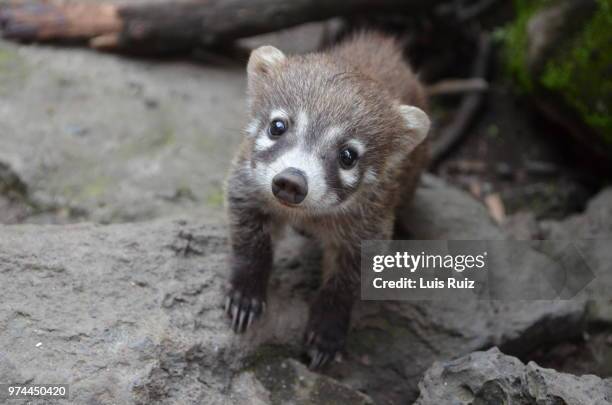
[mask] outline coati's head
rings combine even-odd
[[[249,164],[258,187],[273,201],[298,213],[332,212],[346,207],[359,190],[377,186],[405,160],[413,149],[424,140],[431,125],[427,115],[417,107],[400,104],[375,81],[360,73],[353,71],[324,54],[286,57],[280,50],[270,46],[263,46],[253,51],[248,64],[248,86],[251,121],[247,128],[248,135],[253,139]]]

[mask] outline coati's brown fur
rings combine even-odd
[[[272,229],[279,224],[287,224],[318,238],[323,246],[323,283],[313,302],[305,335],[308,347],[314,349],[311,366],[318,367],[326,363],[343,347],[348,329],[352,304],[359,290],[361,240],[392,239],[396,209],[405,209],[413,194],[420,174],[427,164],[427,147],[424,141],[429,128],[424,91],[416,76],[402,59],[401,50],[393,39],[374,33],[361,33],[327,52],[287,57],[274,47],[262,47],[252,52],[247,69],[249,77],[248,90],[251,123],[231,170],[226,190],[232,252],[231,261],[232,273],[226,308],[235,331],[242,332],[262,313],[265,306],[266,288],[272,264],[273,244]]]

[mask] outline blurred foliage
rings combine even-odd
[[[513,23],[498,33],[502,38],[505,45],[505,65],[523,92],[530,93],[538,86],[560,95],[565,102],[579,113],[585,123],[603,135],[606,142],[612,143],[612,57],[612,0],[597,0],[597,10],[575,35],[570,35],[558,46],[554,55],[547,62],[538,77],[532,77],[527,62],[528,37],[526,28],[529,20],[536,12],[547,5],[552,4],[551,0],[515,0],[516,17]]]
[[[528,92],[532,91],[533,85],[530,73],[528,69],[527,56],[528,43],[527,26],[529,20],[536,11],[549,2],[546,0],[514,0],[516,17],[510,25],[499,30],[496,35],[504,44],[504,62],[509,73],[517,82],[521,90]]]
[[[578,111],[588,125],[600,131],[605,137],[608,142],[612,143],[612,117],[610,109],[612,101],[612,0],[598,0],[598,10],[580,33],[574,38],[572,42],[557,59],[549,61],[541,78],[542,85],[551,90],[561,92],[566,102]]]

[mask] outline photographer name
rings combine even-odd
[[[443,280],[436,278],[430,280],[419,277],[418,279],[404,277],[397,280],[385,280],[381,277],[373,278],[373,286],[377,289],[459,289],[471,289],[475,288],[475,281],[466,277],[463,279],[448,278],[447,280]]]

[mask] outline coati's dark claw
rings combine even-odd
[[[334,357],[332,353],[322,352],[315,349],[311,354],[311,361],[309,367],[310,370],[317,370],[322,368],[327,365],[330,360]]]
[[[337,357],[336,356],[344,349],[348,330],[350,315],[350,305],[343,305],[338,302],[330,302],[324,294],[320,294],[313,302],[310,311],[310,316],[304,337],[304,341],[311,360],[309,367],[312,370],[322,369]]]
[[[305,339],[306,346],[309,348],[308,352],[310,357],[309,370],[318,370],[323,368],[335,359],[342,347],[342,342],[328,337],[326,340],[319,335],[312,331],[306,334]]]
[[[232,330],[236,333],[243,333],[250,327],[253,322],[261,316],[265,308],[265,303],[259,298],[250,297],[249,294],[234,290],[233,290],[228,293],[225,302],[225,311],[227,315],[231,320],[231,324]]]
[[[322,369],[326,366],[333,360],[334,360],[338,352],[336,349],[332,348],[323,349],[321,346],[315,343],[318,339],[315,337],[312,338],[313,344],[310,346],[313,346],[309,351],[310,360],[309,367],[310,370],[318,370]]]

